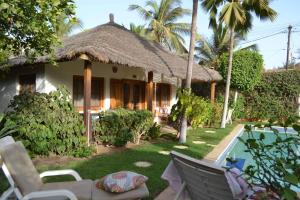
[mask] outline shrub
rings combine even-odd
[[[26,93],[15,96],[9,106],[13,110],[6,113],[5,118],[14,122],[18,127],[17,133],[13,134],[15,138],[22,141],[31,154],[43,155],[47,155],[51,152],[60,155],[83,156],[87,156],[91,153],[91,149],[86,146],[86,140],[83,135],[84,131],[84,127],[82,118],[78,112],[77,113],[69,98],[70,94],[64,87],[60,87],[55,91],[48,94],[42,93]]]
[[[130,129],[133,132],[134,136],[134,143],[139,144],[141,137],[146,135],[153,124],[153,116],[151,112],[147,110],[136,110],[135,112],[134,110],[132,123]]]
[[[253,90],[256,85],[260,82],[262,73],[263,71],[263,60],[262,55],[255,51],[245,50],[241,50],[234,53],[233,60],[232,70],[231,85],[234,88],[240,91],[249,91]],[[219,63],[219,67],[218,69],[223,77],[225,81],[227,76],[228,62],[228,53],[224,53],[220,58]]]
[[[155,122],[150,128],[148,131],[147,135],[148,139],[155,139],[159,138],[161,133],[160,130],[161,126],[159,125]]]
[[[128,110],[121,108],[120,109],[110,110],[111,111],[102,112],[99,116],[99,120],[94,122],[93,126],[94,128],[94,136],[97,142],[100,142],[106,144],[118,146],[122,145],[126,145],[127,142],[132,140],[134,143],[139,144],[140,138],[148,132],[151,127],[153,123],[153,117],[151,112],[146,110]]]
[[[298,150],[300,146],[300,125],[296,123],[295,119],[290,118],[284,123],[280,125],[284,127],[292,126],[296,132],[295,134],[286,134],[288,133],[279,134],[277,130],[272,128],[272,122],[265,126],[270,128],[272,132],[267,134],[272,134],[275,139],[271,142],[265,139],[265,136],[262,132],[258,139],[253,135],[251,126],[246,126],[245,128],[249,136],[247,140],[240,139],[246,147],[248,152],[252,155],[255,164],[247,166],[244,172],[249,180],[253,183],[264,186],[268,192],[273,192],[279,195],[281,199],[293,200],[298,198],[296,192],[291,189],[294,187],[299,188],[300,180],[300,168]],[[256,125],[255,127],[260,127],[260,125]]]
[[[172,107],[171,111],[170,120],[174,123],[172,124],[178,131],[180,128],[180,121],[181,121],[183,115],[187,118],[189,124],[193,127],[200,127],[206,124],[210,124],[213,120],[215,113],[213,113],[218,111],[217,107],[214,109],[213,105],[208,101],[201,97],[197,96],[193,93],[188,90],[178,90],[177,95],[178,100],[176,104]]]
[[[0,139],[7,136],[11,135],[17,131],[17,128],[16,124],[12,121],[8,119],[4,118],[4,114],[0,114]]]

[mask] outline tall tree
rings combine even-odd
[[[64,14],[63,14],[58,17],[58,24],[56,30],[57,30],[56,33],[59,38],[62,39],[65,37],[69,36],[72,32],[73,31],[80,28],[81,29],[83,29],[83,23],[80,19],[76,18],[72,19],[74,20],[70,20],[67,18],[69,17]]]
[[[147,31],[144,25],[137,25],[133,23],[130,23],[130,31],[137,34],[138,35],[142,37],[147,37],[146,35],[146,31]]]
[[[199,64],[205,65],[213,68],[216,69],[218,68],[218,61],[220,57],[223,53],[225,53],[229,52],[230,36],[228,27],[226,27],[222,24],[218,24],[214,29],[213,27],[213,35],[208,39],[205,37],[201,35],[197,35],[196,44],[195,51],[196,49],[196,57],[199,61]],[[241,41],[245,40],[245,35],[239,34],[235,34],[234,41],[234,46],[235,50],[238,45],[239,45]],[[240,50],[256,50],[258,49],[256,44],[255,44],[239,49]]]
[[[0,1],[0,49],[3,49],[15,55],[18,55],[24,52],[26,56],[31,56],[33,59],[36,55],[43,54],[49,54],[53,52],[54,44],[58,43],[59,39],[56,33],[59,22],[58,16],[63,13],[67,16],[67,20],[73,20],[75,7],[73,0],[58,0],[36,1],[12,0],[8,1]]]
[[[175,51],[181,53],[185,52],[184,44],[184,40],[183,36],[189,34],[190,30],[190,24],[186,23],[178,22],[179,19],[186,15],[190,15],[190,10],[181,7],[181,0],[161,0],[159,4],[156,0],[147,0],[144,8],[139,5],[130,5],[128,10],[133,10],[137,11],[144,20],[148,23],[146,28],[146,32],[150,39],[158,42],[172,51]]]
[[[227,74],[224,105],[221,124],[221,128],[225,128],[226,124],[226,119],[228,108],[229,95],[230,89],[230,85],[232,66],[235,32],[239,33],[246,32],[250,30],[252,26],[252,15],[254,14],[261,20],[266,20],[268,19],[272,21],[276,18],[277,14],[275,10],[270,7],[270,0],[203,0],[202,4],[203,8],[209,12],[210,16],[210,26],[215,27],[217,23],[217,16],[220,23],[224,23],[228,27],[230,31],[229,59],[228,70]],[[220,13],[218,13],[218,7],[222,7]]]
[[[197,28],[197,24],[198,4],[198,0],[193,0],[193,5],[192,22],[191,27],[190,42],[188,58],[188,62],[187,69],[185,85],[185,89],[189,90],[190,93],[191,87],[192,73],[194,61],[194,57],[195,43]],[[187,123],[187,119],[185,115],[183,115],[180,132],[179,142],[181,143],[185,143],[186,141]]]

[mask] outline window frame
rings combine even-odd
[[[100,93],[99,105],[97,106],[90,106],[90,109],[95,111],[96,110],[100,110],[104,108],[105,89],[105,82],[104,77],[92,77],[92,81],[91,88],[93,85],[93,80],[99,80],[100,82]],[[78,111],[80,112],[84,110],[84,105],[80,106],[76,106],[74,103],[75,87],[75,80],[83,80],[83,90],[84,88],[84,76],[78,75],[73,75],[73,87],[72,98],[73,104]],[[84,91],[83,93],[83,99],[84,97]],[[92,93],[92,89],[91,92]],[[92,94],[90,95],[92,96]]]
[[[32,93],[36,92],[36,82],[37,78],[36,77],[36,73],[31,73],[29,74],[20,74],[18,77],[18,84],[19,88],[18,93],[21,94],[25,92],[29,92]],[[31,88],[30,91],[26,91],[22,89],[25,86],[22,86],[25,81],[23,80],[29,80],[27,79],[33,78],[34,76],[34,85],[33,83],[34,88]],[[28,78],[26,79],[23,78]]]

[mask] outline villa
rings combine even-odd
[[[64,85],[71,93],[74,105],[79,112],[84,113],[86,123],[88,110],[95,114],[101,111],[120,107],[124,107],[130,109],[147,109],[157,113],[157,115],[168,114],[172,105],[176,102],[176,92],[177,88],[181,87],[186,75],[187,60],[165,49],[157,43],[146,40],[114,22],[114,18],[112,14],[110,16],[110,22],[79,33],[63,40],[62,46],[56,50],[55,55],[58,66],[51,65],[48,61],[48,56],[39,57],[33,64],[28,64],[25,58],[14,58],[9,61],[12,68],[4,80],[0,80],[0,112],[5,112],[12,97],[25,91],[48,93],[57,89],[58,85]],[[193,70],[192,81],[211,82],[211,99],[214,99],[215,83],[223,79],[217,71],[195,64]]]

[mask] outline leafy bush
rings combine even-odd
[[[234,53],[233,60],[232,70],[231,85],[234,88],[240,91],[249,91],[253,90],[256,85],[260,82],[262,73],[263,71],[263,60],[262,55],[255,51],[245,50],[241,50]],[[219,63],[219,67],[218,69],[223,77],[225,81],[227,76],[228,62],[228,53],[224,53],[220,58]]]
[[[128,141],[132,140],[134,143],[139,144],[140,138],[148,132],[151,127],[153,123],[153,117],[151,112],[146,110],[128,110],[121,108],[117,109],[108,111],[100,113],[98,121],[95,121],[93,125],[94,129],[94,136],[97,142],[118,146],[120,146],[120,144],[125,145]]]
[[[159,138],[161,133],[160,130],[161,126],[159,125],[155,122],[150,128],[148,131],[147,136],[149,139],[155,139]]]
[[[289,116],[297,114],[298,105],[297,100],[300,93],[300,71],[294,70],[289,71],[266,73],[264,74],[261,82],[255,88],[254,92],[246,92],[244,95],[247,103],[246,110],[246,118],[263,119],[273,118],[280,119],[285,119]]]
[[[240,139],[246,147],[248,152],[252,155],[253,160],[255,164],[247,166],[245,173],[250,182],[260,185],[262,185],[266,188],[268,192],[273,192],[279,195],[283,199],[292,200],[296,199],[296,192],[290,187],[299,187],[300,183],[300,167],[298,150],[300,146],[300,125],[296,123],[295,119],[290,118],[280,126],[287,127],[292,126],[296,132],[295,134],[279,134],[277,129],[272,128],[272,122],[265,126],[268,127],[272,130],[272,134],[275,140],[271,142],[266,140],[263,132],[258,138],[253,135],[251,126],[246,126],[245,128],[250,138],[246,140]],[[261,127],[259,124],[254,127]]]
[[[91,154],[91,149],[86,146],[86,139],[83,135],[84,131],[83,119],[75,109],[69,98],[70,94],[64,87],[60,87],[55,91],[48,94],[42,93],[25,93],[14,97],[9,106],[13,110],[6,113],[5,118],[7,120],[13,121],[18,127],[18,131],[13,135],[17,140],[21,140],[25,146],[30,152],[32,154],[43,155],[47,155],[51,152],[60,155],[83,156],[87,156]]]
[[[17,131],[17,127],[15,123],[12,121],[5,118],[4,119],[4,114],[0,114],[0,139],[7,136],[11,135]]]
[[[180,129],[180,122],[183,116],[187,117],[188,123],[193,127],[200,127],[206,124],[208,124],[212,123],[214,116],[218,113],[215,113],[219,111],[218,107],[214,107],[210,102],[201,97],[195,95],[195,94],[188,90],[178,90],[177,95],[178,100],[176,104],[174,105],[173,106],[171,110],[170,119],[173,123],[172,125],[178,130]]]

